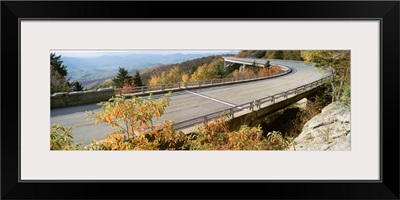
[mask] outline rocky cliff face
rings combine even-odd
[[[351,140],[350,117],[350,107],[344,108],[343,106],[339,106],[335,103],[331,103],[322,110],[321,113],[315,116],[305,124],[302,131],[298,137],[294,140],[290,146],[289,150],[314,150],[318,151],[335,150],[351,150]]]

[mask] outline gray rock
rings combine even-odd
[[[301,109],[305,109],[307,104],[307,100],[308,99],[304,98],[295,103],[295,106],[301,108]]]
[[[336,151],[351,150],[350,108],[346,108],[338,105],[336,103],[332,103],[324,108],[321,113],[315,116],[305,124],[302,131],[298,137],[294,140],[290,146],[289,150],[310,150],[319,151],[334,150]]]

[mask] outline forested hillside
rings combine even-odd
[[[213,61],[220,59],[224,56],[234,56],[232,55],[218,55],[216,56],[209,56],[195,59],[179,63],[167,65],[158,66],[150,69],[144,70],[140,72],[141,77],[144,83],[148,83],[152,76],[161,76],[163,72],[164,73],[167,74],[175,67],[179,67],[181,73],[193,74],[197,69],[200,66],[211,63]]]
[[[274,59],[293,60],[304,60],[301,56],[301,51],[299,50],[242,50],[234,57],[243,58],[259,58]]]

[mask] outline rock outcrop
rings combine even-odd
[[[289,150],[313,150],[317,151],[336,150],[342,151],[345,150],[351,150],[350,107],[346,107],[337,105],[337,103],[332,103],[322,109],[321,113],[315,116],[305,124],[302,131],[298,137],[294,140],[290,146]]]

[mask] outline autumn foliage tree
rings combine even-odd
[[[182,75],[182,80],[181,78],[182,82],[188,82],[190,79],[190,75],[186,73]]]
[[[332,102],[339,101],[349,105],[350,101],[350,51],[346,50],[311,50],[309,51],[302,51],[301,55],[305,61],[309,62],[313,62],[317,63],[320,68],[329,70],[332,75],[329,81],[329,85],[332,87],[330,93],[332,98]]]
[[[140,97],[135,97],[135,96],[130,99],[126,99],[123,97],[112,97],[108,102],[102,102],[97,105],[102,105],[102,112],[97,113],[92,111],[87,113],[87,119],[92,115],[95,119],[95,123],[105,122],[110,125],[114,128],[116,127],[120,128],[122,133],[126,134],[128,137],[133,136],[135,132],[139,131],[144,131],[149,128],[153,128],[153,118],[158,119],[163,114],[165,109],[169,104],[169,98],[170,92],[163,97],[156,99],[153,95],[149,95],[147,99],[145,100]]]
[[[215,76],[212,69],[207,65],[201,65],[203,66],[199,66],[196,71],[192,74],[191,79],[195,81],[198,80],[206,80],[215,78]]]
[[[167,84],[172,83],[177,83],[181,81],[182,77],[182,71],[180,67],[178,66],[174,66],[168,73],[164,72],[161,73],[161,76],[155,75],[152,76],[149,81],[149,85]]]
[[[171,121],[166,121],[158,126],[153,126],[153,118],[156,119],[160,118],[169,104],[170,92],[163,97],[157,99],[150,95],[146,100],[139,97],[133,97],[132,99],[118,98],[111,98],[110,101],[100,103],[102,106],[102,112],[98,113],[92,112],[88,112],[87,117],[94,116],[96,120],[95,123],[105,122],[118,130],[108,135],[106,139],[102,141],[95,141],[87,148],[97,150],[146,150],[175,149],[182,145],[184,138],[184,134],[173,129]]]
[[[50,67],[50,90],[51,94],[59,92],[70,92],[71,90],[70,85],[67,79],[58,73],[58,71],[54,69],[52,65]]]
[[[161,76],[160,76],[155,75],[151,77],[149,81],[149,85],[152,86],[160,84],[162,84],[162,80]]]

